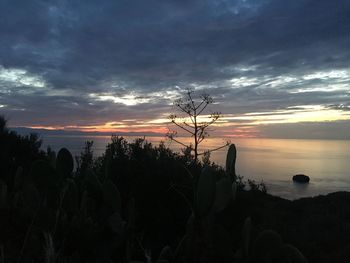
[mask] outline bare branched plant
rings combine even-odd
[[[229,142],[214,149],[207,150],[199,153],[199,146],[209,135],[209,127],[216,123],[222,115],[220,112],[211,112],[210,114],[206,114],[208,105],[213,104],[214,100],[210,95],[206,94],[201,95],[198,99],[194,98],[194,90],[187,90],[186,94],[185,96],[174,101],[174,106],[177,111],[181,113],[179,116],[175,114],[169,115],[170,122],[173,124],[176,129],[169,130],[165,137],[185,147],[185,151],[189,151],[194,154],[194,159],[197,163],[199,156],[209,154],[214,151],[218,150],[227,146]],[[186,144],[179,139],[177,130],[180,130],[194,139],[190,144]]]

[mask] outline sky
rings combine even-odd
[[[222,116],[212,132],[217,136],[244,137],[305,138],[350,139],[350,0],[147,0],[107,0],[101,1],[83,0],[32,1],[0,0],[0,114],[8,118],[9,126],[54,129],[114,132],[129,131],[165,133],[169,127],[168,115],[174,112],[173,101],[185,94],[186,89],[193,89],[198,96],[204,93],[210,94],[215,102],[207,110],[221,112]]]

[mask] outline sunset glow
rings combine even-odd
[[[213,125],[214,135],[229,137],[240,137],[247,138],[260,137],[259,130],[260,125],[304,123],[346,121],[350,121],[350,112],[327,108],[319,105],[304,106],[291,107],[291,109],[281,110],[273,112],[254,112],[237,115],[223,115],[219,121]],[[103,124],[95,125],[85,125],[79,126],[75,125],[61,126],[29,126],[29,128],[37,129],[58,130],[73,131],[90,132],[113,133],[130,133],[135,132],[148,134],[153,133],[159,135],[165,134],[172,125],[168,118],[158,118],[160,119],[147,120],[143,121],[134,119],[107,122]],[[199,122],[206,122],[210,121],[210,115],[204,115],[199,118]],[[181,122],[191,123],[190,118],[182,118]],[[178,130],[180,136],[187,134]]]
[[[321,16],[314,16],[315,10],[303,4],[248,0],[244,1],[213,1],[177,3],[173,2],[139,4],[148,11],[137,13],[132,5],[108,1],[104,3],[90,2],[80,6],[68,2],[28,3],[34,13],[24,14],[12,4],[5,4],[2,9],[11,8],[1,16],[9,15],[10,32],[0,26],[0,104],[1,114],[8,118],[10,127],[87,132],[165,134],[170,127],[169,114],[177,114],[173,102],[184,95],[188,89],[194,90],[197,96],[207,93],[213,97],[214,102],[199,121],[208,121],[210,112],[221,112],[222,116],[212,127],[211,136],[288,137],[289,132],[275,133],[283,125],[301,131],[300,137],[321,133],[326,138],[350,138],[349,134],[332,131],[331,127],[337,127],[338,131],[350,128],[350,67],[348,41],[347,29],[348,14],[339,6],[318,11]],[[276,25],[276,17],[282,19]],[[91,14],[97,12],[92,20]]]

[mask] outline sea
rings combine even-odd
[[[300,198],[327,194],[332,192],[343,191],[350,191],[350,140],[311,140],[277,139],[254,138],[244,139],[229,139],[229,142],[236,144],[237,152],[236,173],[242,176],[245,180],[249,179],[254,180],[258,183],[262,182],[266,185],[268,193],[284,198],[292,200]],[[106,146],[111,140],[111,136],[51,135],[42,135],[43,143],[42,149],[46,149],[48,146],[57,151],[62,147],[68,148],[74,156],[78,156],[82,150],[86,141],[94,141],[93,148],[95,158],[104,152]],[[162,141],[170,148],[177,152],[181,152],[181,146],[168,140],[164,137],[146,136],[145,139],[155,145],[157,145]],[[225,144],[228,138],[209,138],[201,144],[200,150],[208,150],[213,149]],[[227,148],[225,148],[212,152],[210,160],[224,167],[226,158]],[[292,176],[296,174],[304,174],[310,176],[310,183],[306,184],[300,184],[292,182]],[[130,142],[141,137],[126,136],[124,138]],[[184,143],[190,142],[191,138],[181,138]]]

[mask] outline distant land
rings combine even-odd
[[[260,131],[260,135],[255,138],[270,139],[284,139],[307,140],[350,140],[350,123],[346,122],[326,122],[324,123],[308,123],[288,124],[262,125],[259,127]],[[90,132],[75,130],[68,130],[60,129],[56,130],[50,129],[39,129],[24,127],[9,127],[9,129],[17,132],[18,134],[25,135],[32,133],[44,136],[110,136],[114,134],[122,136],[137,136],[141,137],[146,136],[151,137],[155,137],[159,136],[164,137],[165,133],[147,132]],[[214,133],[209,137],[216,138],[221,138],[225,137],[230,138],[244,138],[242,137],[228,136],[221,133],[216,134]],[[180,133],[178,137],[182,137]]]
[[[9,129],[18,133],[18,134],[25,135],[32,133],[35,133],[39,135],[54,136],[110,136],[113,134],[124,136],[141,136],[139,137],[148,136],[164,136],[164,134],[162,133],[142,132],[86,132],[75,130],[60,130],[40,129],[36,129],[24,127],[10,127]]]

